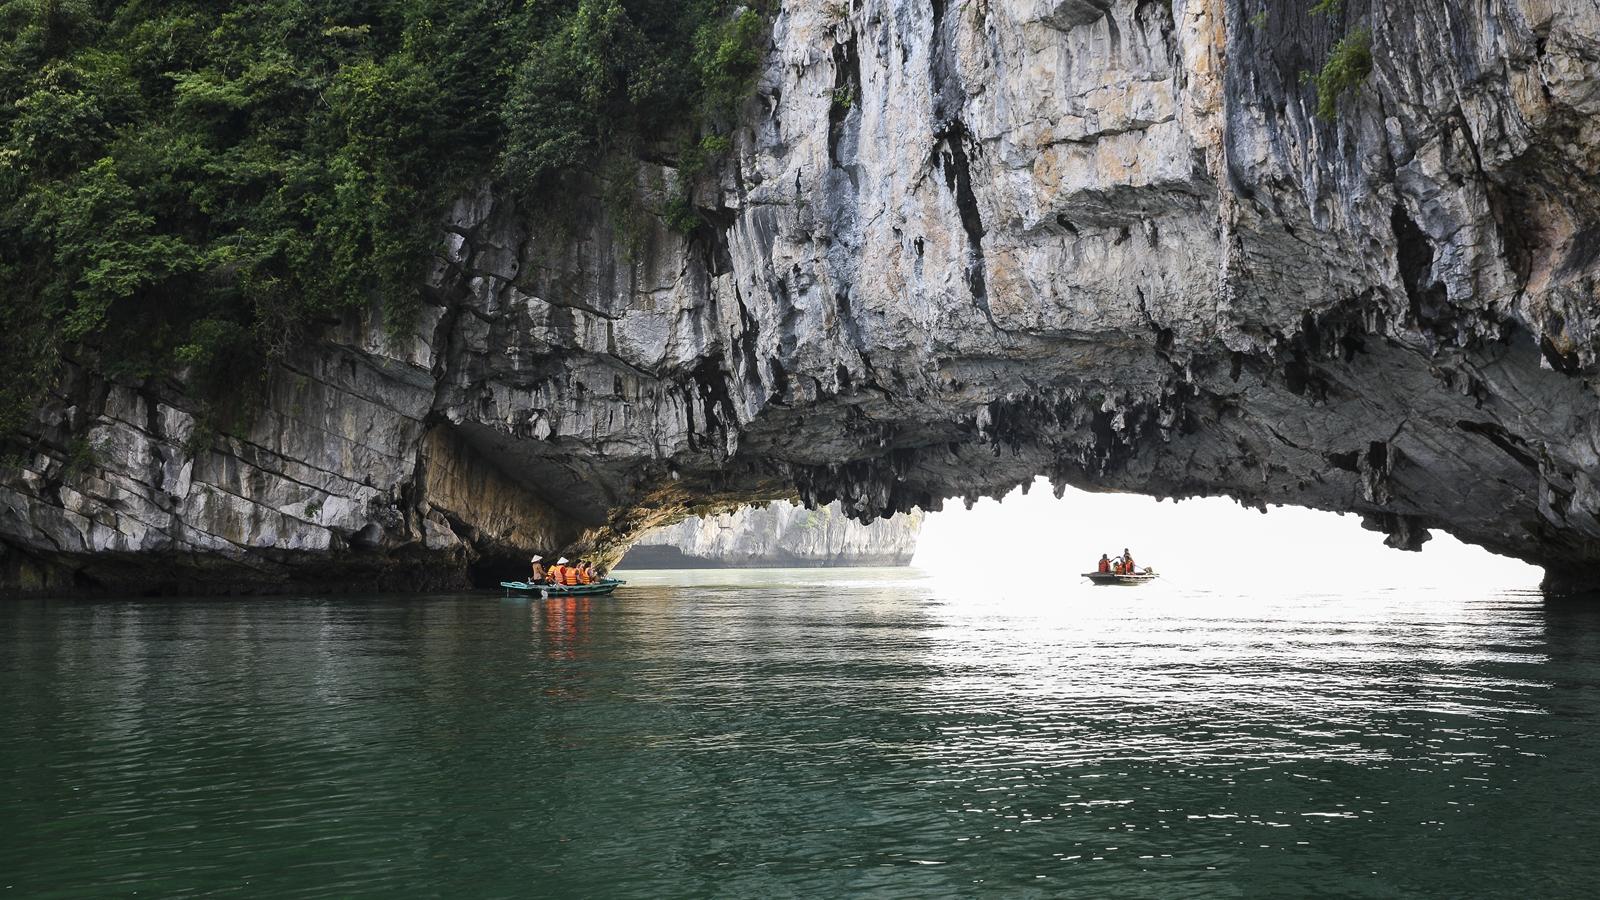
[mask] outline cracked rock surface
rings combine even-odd
[[[1396,546],[1417,548],[1433,528],[1546,567],[1551,585],[1585,586],[1600,559],[1600,334],[1600,11],[1591,0],[1346,1],[1335,16],[1259,0],[864,0],[840,5],[792,0],[776,14],[767,65],[720,176],[694,190],[702,224],[688,235],[612,216],[592,185],[572,184],[563,221],[518,205],[490,184],[460,200],[445,221],[430,303],[407,340],[354,321],[295,351],[274,371],[266,407],[248,430],[199,442],[181,382],[113,384],[88,359],[69,369],[36,423],[36,450],[0,477],[0,566],[8,590],[284,590],[298,586],[441,587],[520,570],[530,549],[616,557],[641,532],[695,514],[791,495],[865,519],[1006,491],[1043,473],[1057,483],[1182,497],[1213,494],[1355,512]],[[1370,30],[1373,70],[1325,122],[1302,72],[1316,72],[1342,34]],[[641,163],[637,183],[647,209],[677,177],[672,168]]]

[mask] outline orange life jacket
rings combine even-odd
[[[1107,558],[1103,558],[1098,564],[1098,571],[1102,573],[1107,573],[1111,571],[1111,562]]]
[[[591,570],[587,567],[583,567],[578,570],[579,583],[586,585],[591,584],[593,580],[591,574]]]
[[[562,574],[565,567],[560,565],[552,565],[547,571],[547,580],[552,584],[562,584]]]
[[[578,570],[574,567],[569,566],[567,567],[562,567],[561,574],[562,580],[562,584],[569,586],[574,586],[579,583],[578,576]]]

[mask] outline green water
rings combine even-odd
[[[153,896],[736,897],[938,896],[1229,897],[1294,896],[1585,896],[1600,883],[1593,847],[1600,838],[1600,615],[1586,606],[1550,606],[1536,594],[1383,593],[1265,596],[1020,584],[982,591],[904,571],[642,573],[614,598],[532,601],[490,595],[0,603],[0,894],[21,897]]]

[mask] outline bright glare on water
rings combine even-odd
[[[0,894],[22,897],[145,896],[834,896],[1339,897],[1586,895],[1600,880],[1593,848],[1600,835],[1600,612],[1527,594],[1407,591],[1280,595],[1089,587],[1071,578],[998,586],[904,570],[641,572],[613,599],[530,601],[489,594],[411,597],[24,602],[0,605]]]

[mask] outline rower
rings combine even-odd
[[[542,556],[538,555],[531,556],[531,569],[530,584],[541,584],[546,582],[548,577],[545,568],[542,564]]]
[[[1112,565],[1108,555],[1103,553],[1098,563],[1097,571],[1100,573],[1110,573],[1112,570]]]
[[[1136,572],[1134,559],[1128,549],[1129,548],[1125,548],[1122,557],[1122,571],[1126,574],[1133,574]]]

